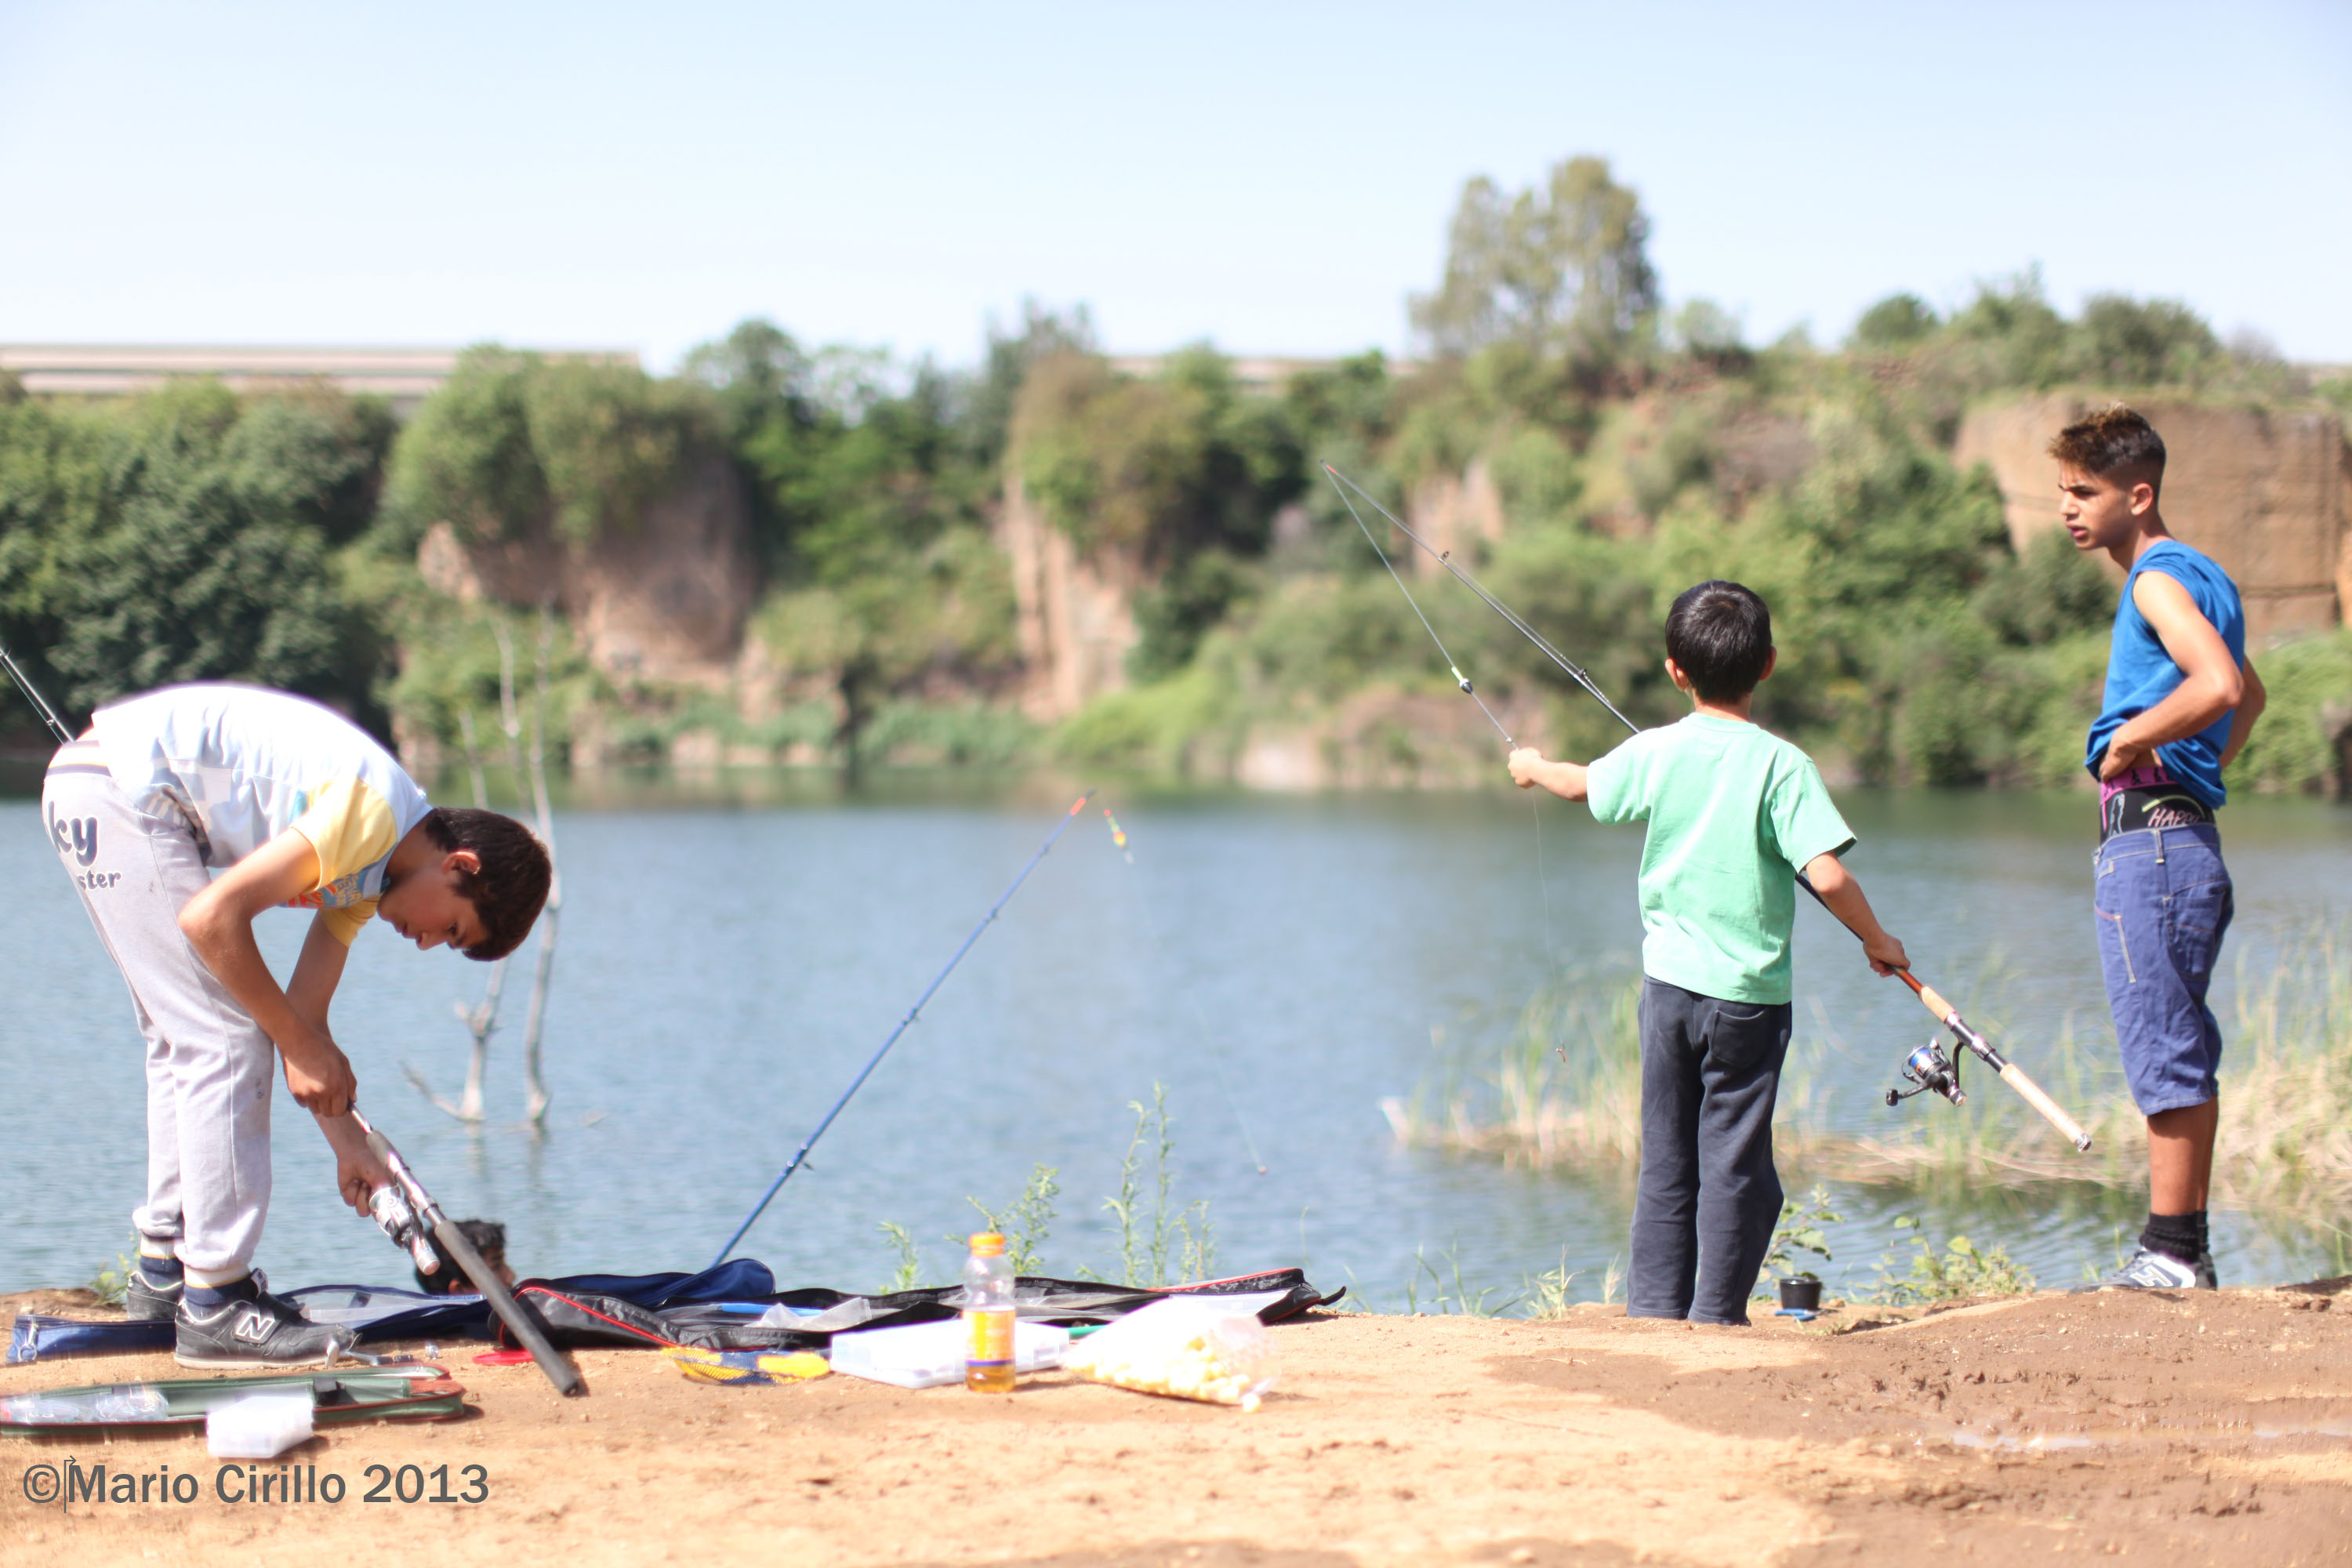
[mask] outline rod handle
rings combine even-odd
[[[1898,972],[1914,991],[1926,1007],[1940,1022],[1955,1015],[1957,1010],[1937,991],[1913,976],[1907,971]]]
[[[2014,1089],[2081,1152],[2089,1152],[2093,1142],[2088,1133],[2021,1068],[2012,1062],[2002,1066],[1999,1076]]]

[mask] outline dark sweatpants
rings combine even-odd
[[[1631,1246],[1628,1315],[1740,1325],[1781,1206],[1782,1191],[1772,1159],[1770,1130],[1780,1072],[1791,1035],[1791,1005],[1727,1002],[1645,977],[1639,1009],[1642,1063],[1642,1156]]]

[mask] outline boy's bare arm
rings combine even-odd
[[[1570,762],[1546,760],[1536,748],[1522,747],[1512,752],[1507,763],[1515,783],[1523,789],[1539,785],[1564,800],[1581,801],[1587,798],[1587,767]]]
[[[349,950],[331,931],[323,914],[314,918],[285,993],[295,1013],[331,1042],[328,1011],[347,962]],[[392,1181],[390,1172],[368,1148],[364,1135],[347,1112],[340,1116],[315,1115],[322,1134],[338,1159],[338,1189],[346,1202],[357,1212],[365,1215],[372,1193]]]
[[[2265,709],[2267,700],[2266,691],[2250,659],[2240,666],[2243,689],[2242,699],[2234,711],[2231,729],[2219,764],[2225,769],[2242,748],[2254,724]]]
[[[1881,927],[1861,888],[1834,854],[1816,856],[1805,868],[1806,879],[1832,914],[1863,939],[1865,954],[1874,973],[1883,976],[1908,968],[1907,956],[1902,943]]]
[[[289,1088],[299,1104],[322,1118],[346,1116],[355,1098],[356,1082],[347,1059],[325,1031],[296,1006],[272,975],[253,935],[252,922],[260,913],[315,889],[319,871],[317,853],[301,835],[289,829],[239,862],[187,902],[177,922],[199,957],[276,1044],[284,1062]],[[313,985],[302,985],[323,1014],[324,1000]]]

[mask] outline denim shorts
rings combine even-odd
[[[2214,825],[2194,825],[2118,833],[2101,845],[2095,854],[2095,911],[2103,971],[2127,1080],[2138,1110],[2147,1116],[2203,1103],[2217,1096],[2221,1040],[2217,1020],[2205,1001],[2215,962],[2233,911],[2233,889]]]

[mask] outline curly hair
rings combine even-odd
[[[2101,478],[2112,475],[2133,483],[2144,480],[2159,493],[2168,454],[2161,437],[2143,416],[2121,403],[2114,403],[2065,426],[2048,443],[2047,453],[2062,464]]]
[[[486,962],[509,956],[527,938],[548,897],[553,874],[548,852],[536,836],[521,823],[502,814],[476,808],[434,806],[421,822],[428,836],[444,853],[463,849],[473,853],[481,863],[478,872],[460,873],[457,891],[472,903],[486,932],[481,942],[464,950],[467,957]]]

